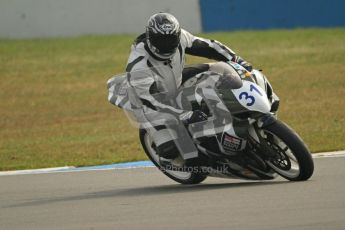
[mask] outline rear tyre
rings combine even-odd
[[[291,181],[301,181],[308,180],[312,176],[314,169],[314,165],[312,157],[308,149],[301,138],[289,127],[284,123],[278,120],[272,124],[262,128],[261,132],[261,136],[265,139],[267,144],[275,155],[271,157],[266,162],[273,170],[283,177]]]
[[[198,184],[205,180],[207,176],[201,173],[193,172],[183,172],[179,171],[165,170],[160,166],[159,161],[159,157],[155,150],[152,146],[153,142],[150,136],[145,129],[140,129],[139,131],[139,135],[140,141],[145,152],[149,159],[153,162],[156,167],[160,170],[167,176],[173,180],[179,183],[184,184]]]

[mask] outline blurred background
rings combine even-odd
[[[111,76],[124,72],[131,44],[137,35],[144,32],[146,23],[150,15],[159,12],[170,12],[176,16],[183,28],[199,36],[221,41],[258,68],[263,69],[281,100],[279,116],[299,133],[313,152],[340,150],[345,149],[345,99],[345,13],[345,0],[207,0],[52,0],[1,0],[0,6],[0,170],[7,170],[72,165],[93,165],[146,159],[138,140],[137,130],[131,126],[122,111],[110,105],[107,100],[106,82]],[[188,56],[187,64],[209,61],[204,59]]]
[[[294,28],[299,27],[341,27],[345,25],[345,15],[343,11],[345,7],[345,2],[341,0],[262,0],[188,0],[184,1],[176,0],[63,0],[56,1],[51,0],[1,0],[0,5],[0,38],[33,38],[74,36],[88,34],[126,34],[141,33],[146,25],[147,18],[151,15],[158,12],[170,12],[176,16],[185,29],[193,33],[250,29]]]

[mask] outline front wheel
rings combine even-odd
[[[151,137],[145,129],[140,129],[139,132],[140,141],[146,154],[150,160],[154,163],[154,165],[158,168],[167,176],[177,182],[183,184],[198,184],[205,180],[207,176],[201,173],[193,172],[189,172],[175,171],[162,169],[162,168],[159,163],[159,157],[154,148],[153,147],[153,141]]]
[[[314,165],[313,160],[310,153],[308,149],[300,137],[290,128],[284,123],[278,120],[276,122],[261,129],[260,133],[267,146],[271,150],[268,159],[266,162],[273,170],[283,177],[291,181],[299,181],[308,180],[312,176],[314,169]]]

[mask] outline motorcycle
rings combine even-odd
[[[141,144],[148,158],[168,177],[182,184],[196,184],[200,183],[210,176],[215,177],[255,180],[273,180],[279,175],[291,181],[302,181],[307,180],[312,176],[314,169],[314,164],[310,153],[303,141],[295,131],[276,117],[279,106],[279,97],[274,93],[271,85],[262,71],[256,70],[249,72],[237,63],[228,62],[226,69],[223,73],[209,71],[198,74],[183,83],[180,93],[174,100],[173,104],[178,107],[183,107],[187,104],[194,110],[203,111],[208,117],[206,121],[187,125],[186,129],[199,155],[197,163],[192,166],[183,165],[175,166],[173,161],[162,158],[157,154],[155,144],[149,131],[150,127],[149,122],[140,122],[139,127],[139,136]],[[108,81],[109,101],[133,116],[134,109],[130,100],[131,86],[128,82],[128,72],[119,76],[115,76]],[[153,75],[157,75],[157,67],[151,71]],[[189,89],[189,95],[185,96],[186,89]],[[168,97],[171,103],[172,96]],[[158,68],[169,68],[164,66]]]

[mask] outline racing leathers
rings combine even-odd
[[[206,119],[204,116],[188,111],[177,106],[175,99],[183,82],[189,78],[199,73],[209,70],[212,64],[202,64],[187,66],[185,68],[185,54],[188,54],[225,62],[231,61],[236,62],[250,71],[252,66],[237,55],[229,48],[218,41],[201,38],[193,35],[182,28],[180,42],[175,54],[168,60],[159,57],[152,53],[148,46],[145,34],[140,35],[135,41],[132,46],[126,69],[127,75],[127,80],[130,88],[128,96],[132,107],[136,111],[135,116],[137,120],[150,134],[155,144],[155,148],[160,156],[170,159],[176,158],[179,152],[184,160],[196,158],[198,154],[196,149],[184,126],[186,120],[190,121],[190,118],[195,117],[202,119]]]

